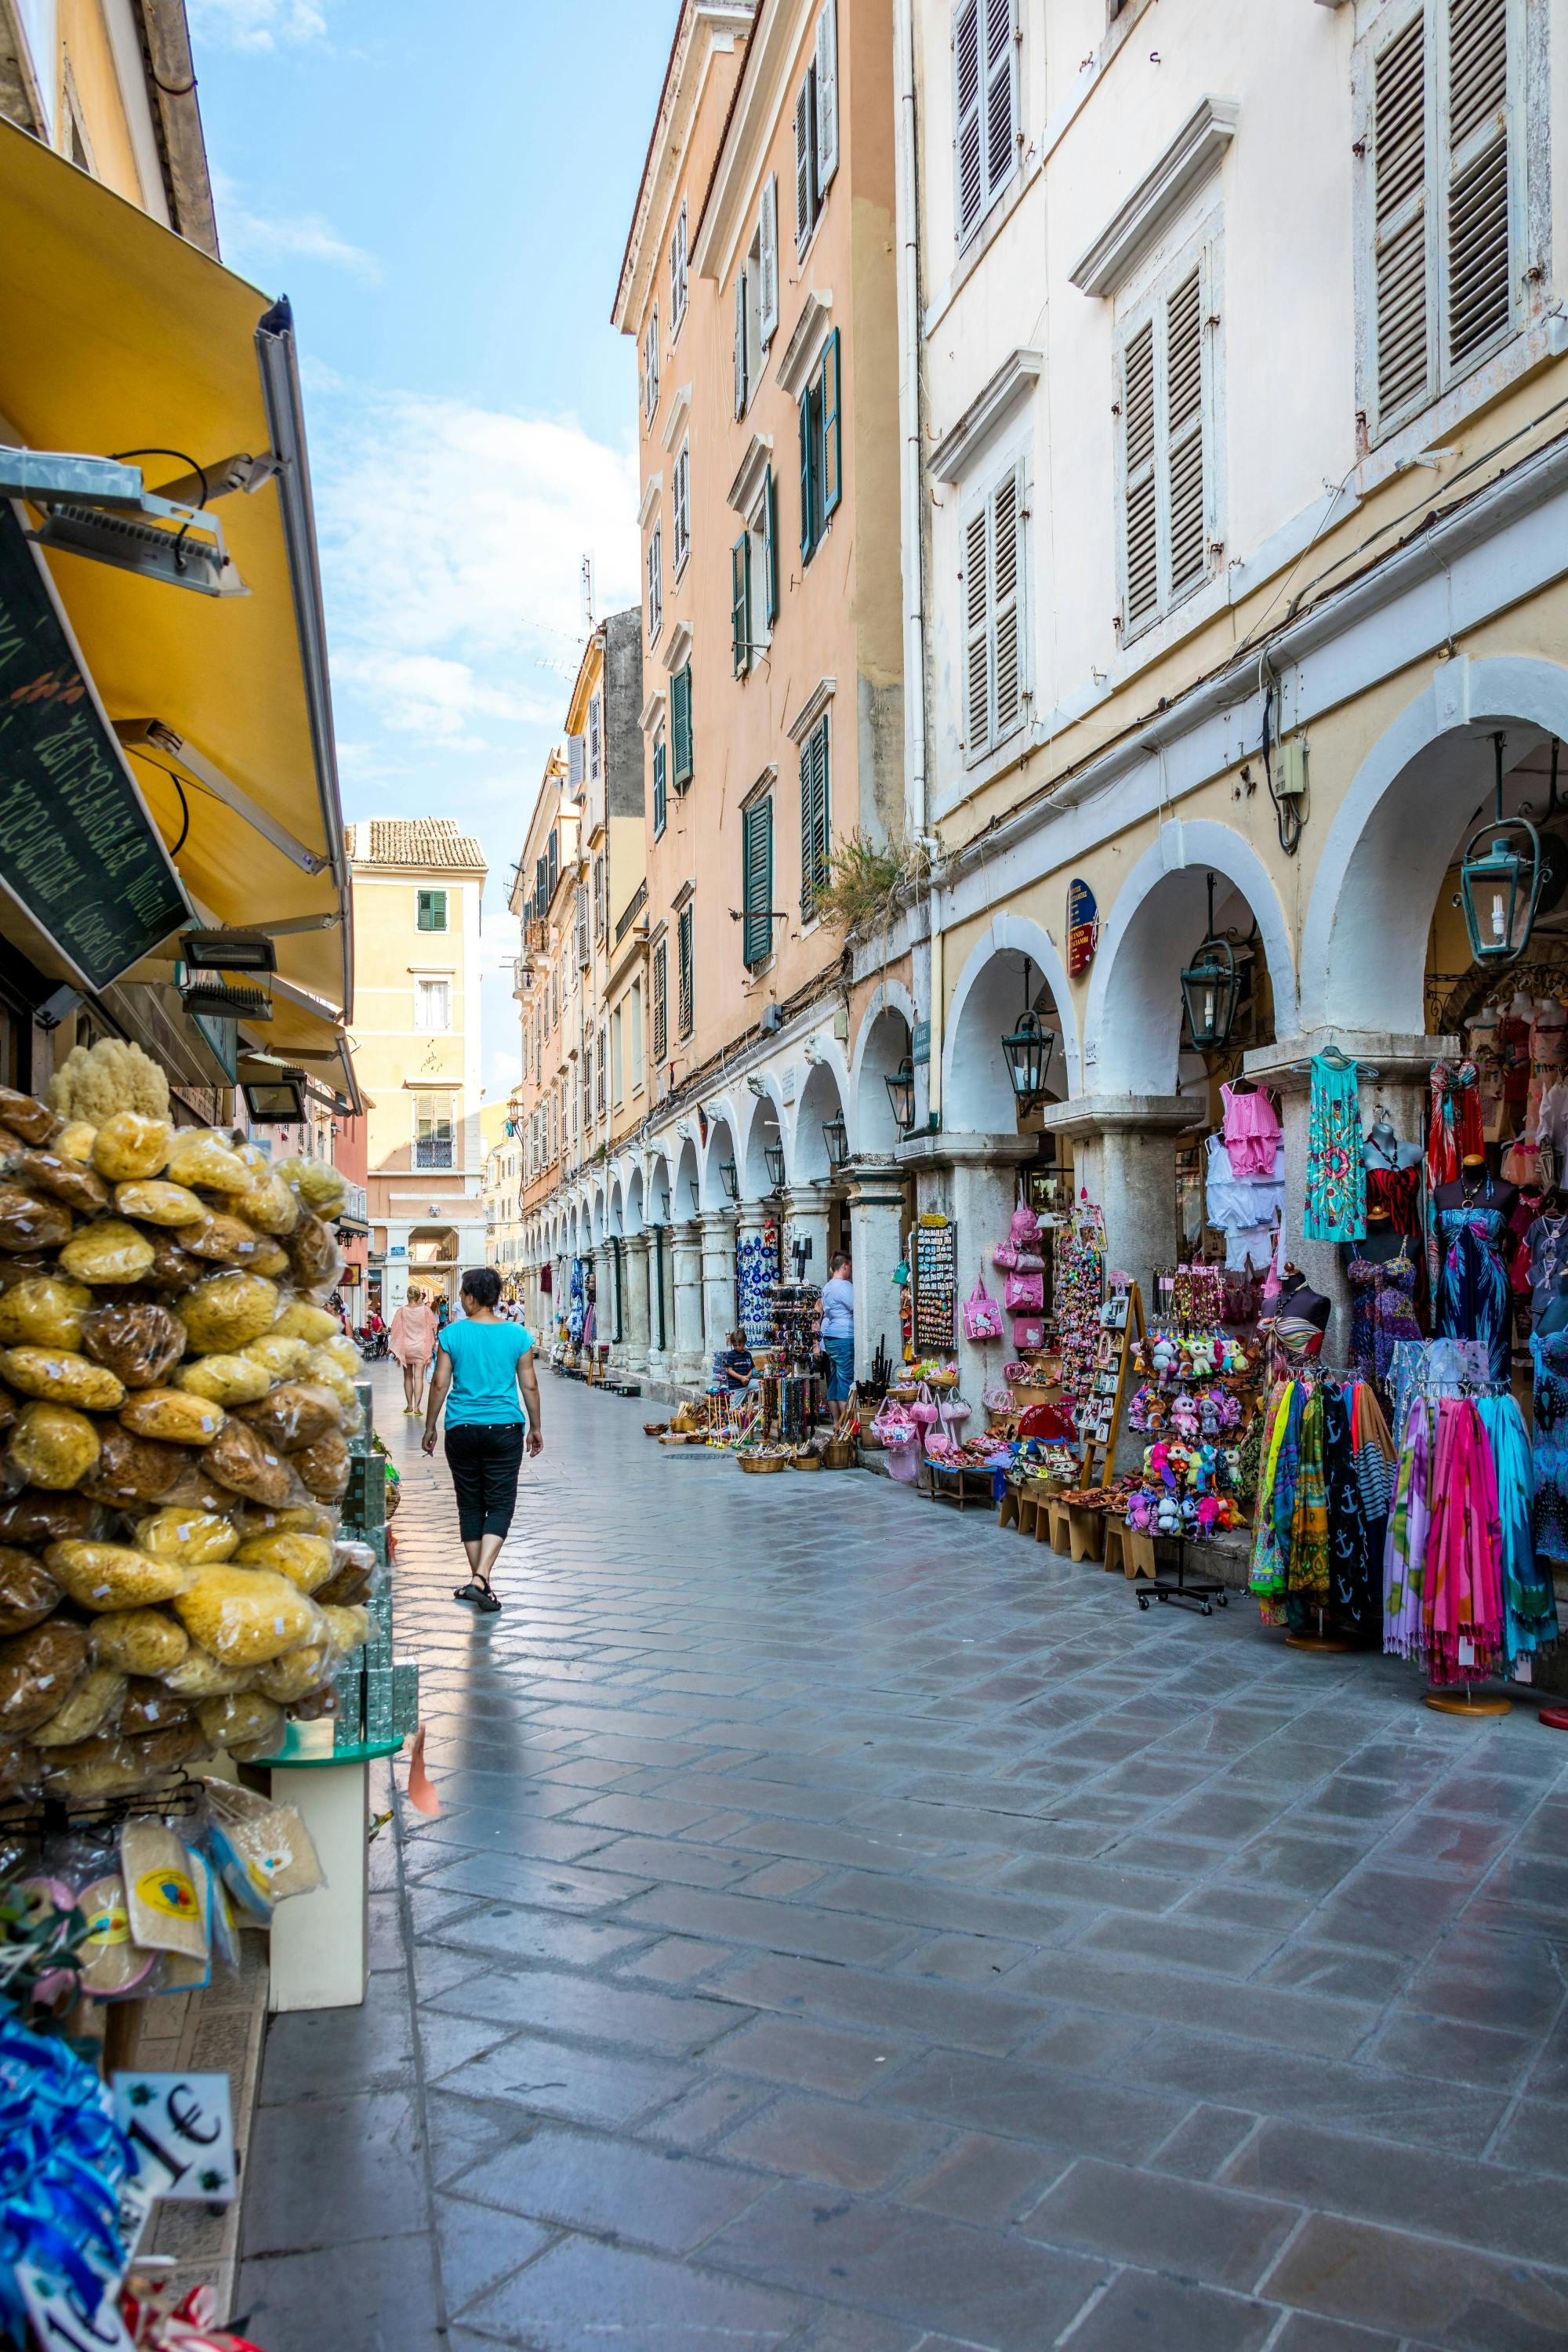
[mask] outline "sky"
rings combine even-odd
[[[560,734],[584,633],[581,559],[592,554],[598,614],[637,601],[634,349],[608,323],[617,274],[676,15],[671,0],[187,0],[224,260],[293,308],[305,394],[327,606],[345,816],[450,814],[479,836],[490,865],[485,901],[485,1097],[504,1095],[519,1074],[516,1011],[504,962],[517,944],[505,900],[547,751]]]

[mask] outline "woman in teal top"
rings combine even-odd
[[[501,1286],[499,1274],[488,1267],[465,1272],[460,1288],[464,1315],[441,1329],[427,1402],[422,1447],[433,1454],[442,1407],[447,1407],[445,1448],[458,1502],[460,1535],[472,1573],[469,1583],[455,1590],[455,1598],[490,1613],[501,1606],[490,1588],[490,1571],[511,1524],[523,1453],[535,1457],[542,1451],[541,1402],[533,1358],[534,1338],[524,1325],[509,1322],[495,1312]]]

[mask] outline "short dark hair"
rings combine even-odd
[[[493,1310],[500,1297],[501,1287],[501,1278],[495,1269],[485,1266],[466,1270],[461,1278],[461,1292],[483,1308]]]
[[[836,1276],[840,1267],[849,1267],[851,1263],[849,1254],[840,1251],[833,1255],[830,1264],[830,1275]]]

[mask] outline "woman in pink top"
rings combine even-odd
[[[435,1314],[419,1291],[411,1289],[407,1300],[395,1310],[390,1328],[388,1349],[403,1369],[406,1413],[422,1414],[425,1382],[436,1347],[437,1325]]]
[[[1282,1129],[1268,1097],[1261,1090],[1236,1091],[1226,1084],[1220,1088],[1224,1104],[1223,1138],[1234,1177],[1273,1177]]]

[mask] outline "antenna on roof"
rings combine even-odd
[[[594,567],[592,553],[586,552],[582,556],[581,570],[584,626],[591,635],[595,625],[595,605]]]

